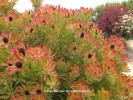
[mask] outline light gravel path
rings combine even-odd
[[[128,48],[127,53],[130,59],[128,60],[131,62],[128,62],[128,66],[131,71],[128,73],[125,74],[133,76],[133,40],[128,40],[127,42],[126,40],[127,46],[127,50]]]

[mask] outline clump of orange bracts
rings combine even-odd
[[[0,100],[8,100],[6,99],[14,100],[56,100],[88,100],[92,99],[101,100],[121,100],[125,99],[132,100],[133,96],[133,80],[131,76],[127,76],[122,73],[130,71],[127,66],[128,58],[126,51],[126,45],[122,37],[112,36],[108,39],[104,39],[101,32],[94,23],[87,21],[91,15],[92,9],[85,8],[81,8],[78,10],[69,10],[65,8],[62,8],[59,6],[54,7],[49,5],[46,5],[37,10],[27,11],[21,14],[15,10],[11,10],[3,14],[0,18],[0,78],[1,76],[0,85]],[[59,92],[58,90],[62,90],[64,92]],[[5,4],[6,8],[8,6]],[[5,6],[1,4],[0,5]]]

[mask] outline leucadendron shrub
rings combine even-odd
[[[104,39],[101,30],[97,29],[95,24],[87,20],[91,15],[92,10],[87,8],[81,8],[77,10],[70,10],[63,8],[59,6],[54,7],[49,5],[45,5],[44,7],[33,6],[37,8],[33,10],[25,12],[21,14],[15,10],[11,10],[7,13],[3,12],[0,18],[0,84],[0,99],[3,100],[122,100],[126,99],[129,100],[133,99],[133,81],[131,76],[127,76],[122,72],[128,72],[129,70],[127,66],[128,56],[127,58],[125,43],[121,37],[111,36],[110,39]],[[8,7],[8,1],[2,1],[5,3],[4,8]],[[37,1],[33,4],[37,3]]]

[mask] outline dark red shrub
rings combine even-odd
[[[121,23],[121,19],[120,21],[121,16],[125,14],[128,10],[126,7],[119,5],[114,7],[112,7],[106,8],[108,9],[103,10],[101,18],[99,18],[96,22],[98,26],[99,29],[102,29],[103,33],[105,33],[105,36],[108,36],[116,34],[118,35],[121,33],[118,32],[120,31],[118,28],[113,28],[117,25],[115,25],[116,21],[117,23]],[[118,33],[119,33],[119,34],[117,34]]]

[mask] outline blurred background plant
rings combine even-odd
[[[133,10],[133,5],[132,7],[133,3],[133,0],[126,0],[128,1],[123,1],[121,4],[131,10]]]
[[[119,2],[111,3],[107,3],[99,6],[94,9],[92,16],[89,20],[90,20],[97,23],[98,27],[98,28],[102,30],[105,37],[110,37],[110,35],[116,34],[120,36],[122,36],[126,39],[132,38],[132,32],[133,34],[132,29],[133,31],[132,24],[132,18],[131,18],[133,10],[132,8],[133,2],[132,0],[127,0],[129,1],[124,1],[120,3]],[[123,16],[126,16],[126,18],[123,18]],[[108,14],[105,12],[109,12]],[[114,17],[114,18],[112,17],[113,15]],[[122,8],[123,10],[120,9]],[[112,12],[111,10],[112,8]]]
[[[102,15],[99,19],[97,19],[96,23],[97,23],[99,30],[100,28],[103,32],[105,37],[110,37],[110,36],[115,34],[116,35],[120,36],[125,32],[120,31],[120,30],[117,25],[117,23],[121,24],[121,20],[120,19],[123,15],[127,13],[128,9],[126,7],[119,5],[118,5],[114,7],[108,7],[107,9],[103,10]]]
[[[90,20],[96,22],[96,20],[100,18],[102,15],[103,10],[107,9],[109,7],[113,7],[119,5],[119,3],[117,2],[113,2],[115,3],[108,3],[100,5],[95,8],[93,12],[92,17]]]
[[[126,14],[125,14],[120,18],[121,22],[122,23],[117,23],[116,21],[116,24],[120,30],[120,32],[123,34],[121,35],[127,39],[132,38],[133,38],[133,10],[128,10]]]
[[[126,0],[128,1],[119,2],[115,2],[111,3],[111,2],[100,5],[95,8],[94,9],[92,14],[92,18],[89,19],[95,22],[96,22],[96,20],[100,18],[102,15],[102,11],[108,8],[109,7],[114,7],[120,5],[121,5],[128,8],[128,9],[133,10],[133,6],[131,5],[133,5],[133,1],[131,0]]]

